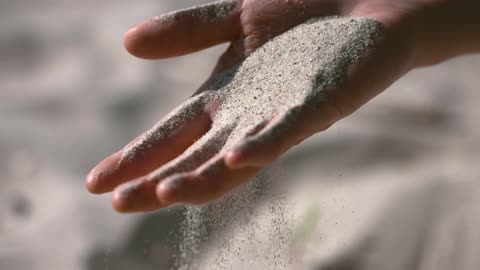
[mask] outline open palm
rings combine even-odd
[[[149,59],[167,58],[186,54],[229,41],[231,45],[220,58],[210,78],[192,97],[165,117],[150,130],[96,166],[87,178],[87,187],[93,193],[103,193],[113,191],[113,204],[116,209],[123,212],[155,210],[176,203],[201,203],[216,199],[235,187],[247,181],[287,150],[310,136],[327,128],[337,121],[353,112],[383,90],[412,67],[407,26],[403,19],[409,10],[408,5],[396,6],[389,1],[358,1],[356,6],[346,5],[352,1],[315,0],[303,1],[298,0],[286,1],[245,0],[241,1],[224,1],[177,12],[149,20],[127,32],[125,39],[126,48],[136,56]],[[267,41],[312,18],[330,15],[342,15],[352,17],[369,17],[376,20],[358,19],[344,19],[344,23],[370,23],[383,28],[382,38],[371,36],[356,43],[365,45],[354,52],[348,64],[357,62],[349,66],[344,80],[323,87],[321,93],[306,86],[298,87],[288,84],[294,76],[303,76],[307,79],[318,74],[301,73],[307,63],[300,63],[301,68],[295,67],[288,57],[278,58],[289,65],[282,71],[283,79],[276,80],[272,87],[285,88],[282,102],[269,102],[264,91],[270,91],[251,84],[252,91],[236,88],[239,78],[255,81],[263,74],[270,74],[271,62],[255,61],[256,50],[269,50],[268,44],[262,47]],[[318,55],[316,61],[321,64],[336,67],[335,56],[331,62],[327,62]],[[242,110],[231,110],[227,105],[243,103],[247,107]],[[245,69],[253,66],[257,69],[257,74],[245,75]],[[320,24],[309,25],[311,31],[324,31]],[[373,39],[377,43],[374,50],[367,50]],[[313,51],[302,51],[297,53],[315,55]],[[264,107],[259,116],[255,108]],[[343,33],[347,36],[356,34],[347,31]],[[315,42],[314,33],[311,40],[305,42]],[[277,104],[289,104],[282,107]]]

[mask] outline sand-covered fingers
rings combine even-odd
[[[112,198],[112,204],[115,209],[119,212],[127,213],[130,212],[138,212],[151,211],[159,209],[168,206],[162,203],[157,199],[155,191],[157,183],[149,181],[145,177],[141,177],[141,178],[130,181],[119,186],[113,191]]]
[[[217,128],[211,130],[201,138],[191,145],[187,150],[177,157],[159,168],[155,171],[145,176],[121,185],[115,189],[112,200],[114,207],[121,212],[128,212],[153,210],[168,206],[169,204],[160,202],[155,195],[156,186],[169,177],[175,174],[186,172],[192,172],[202,166],[218,153],[225,143],[231,130],[228,128]]]
[[[86,185],[89,190],[94,193],[103,193],[112,191],[118,185],[125,182],[145,175],[178,156],[182,153],[193,143],[210,129],[211,123],[209,114],[205,112],[206,97],[199,95],[191,99],[173,111],[159,122],[151,129],[126,146],[125,148],[102,161],[93,169],[87,177]]]
[[[160,202],[166,205],[177,203],[200,204],[217,199],[221,197],[238,186],[248,181],[261,171],[262,168],[253,167],[238,169],[231,169],[225,165],[223,153],[220,153],[202,166],[193,172],[177,174],[166,179],[157,186],[156,193]]]
[[[193,171],[205,163],[219,152],[225,144],[232,129],[226,127],[222,128],[218,127],[214,127],[207,133],[199,139],[180,155],[152,173],[147,177],[149,181],[157,183],[172,175],[177,173]]]
[[[125,35],[125,46],[129,52],[138,57],[150,59],[167,58],[186,54],[213,46],[222,43],[234,40],[241,34],[239,1],[233,0],[224,0],[209,4],[181,10],[156,17],[130,29]]]
[[[289,149],[315,133],[325,130],[338,120],[338,112],[332,107],[325,103],[318,108],[313,108],[306,106],[297,106],[279,115],[271,121],[268,125],[257,132],[248,136],[231,149],[229,149],[225,157],[225,161],[228,166],[232,168],[241,168],[251,166],[261,167],[267,165]]]

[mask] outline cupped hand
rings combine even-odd
[[[255,176],[260,170],[296,144],[316,133],[322,131],[360,107],[413,67],[410,20],[413,8],[409,0],[404,2],[383,0],[359,1],[307,0],[246,0],[242,1],[224,1],[164,15],[147,21],[131,29],[125,36],[125,44],[128,51],[141,58],[158,59],[183,55],[229,41],[231,45],[220,58],[210,78],[191,98],[170,113],[152,128],[122,149],[99,163],[87,177],[87,188],[94,193],[113,192],[113,205],[118,211],[127,212],[156,210],[177,203],[199,204],[216,199]],[[288,62],[296,57],[280,55],[275,58],[259,59],[256,50],[270,50],[267,41],[312,18],[339,14],[348,17],[368,17],[374,19],[383,30],[381,37],[372,37],[360,42],[366,46],[354,52],[344,80],[321,86],[323,91],[314,91],[311,85],[295,85],[290,82],[303,75],[308,82],[319,75],[306,67],[312,64]],[[300,58],[311,54],[313,66],[319,60],[335,67],[337,59],[333,56],[329,62],[313,51],[297,51],[293,48],[288,53],[298,53]],[[285,61],[285,69],[277,71],[284,78],[278,79],[261,77],[273,72],[274,61]],[[271,88],[262,87],[262,80],[271,80]],[[366,50],[371,45],[370,38],[374,38],[375,48]],[[271,95],[270,91],[283,91],[281,95]],[[242,84],[241,80],[250,82],[250,86]],[[321,29],[312,26],[312,31]]]

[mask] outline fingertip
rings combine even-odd
[[[181,185],[185,182],[187,174],[179,174],[166,179],[157,185],[156,192],[157,197],[160,202],[165,205],[170,205],[175,203],[179,201],[179,196],[181,188]]]
[[[270,148],[269,150],[265,149],[263,145],[253,145],[253,144],[246,147],[241,148],[241,150],[237,150],[229,152],[225,155],[225,163],[229,168],[234,169],[243,169],[251,167],[255,167],[257,168],[265,166],[272,162],[277,156]]]
[[[175,195],[176,191],[169,186],[168,184],[162,183],[158,185],[158,186],[156,189],[156,194],[158,199],[162,204],[166,205],[173,204],[175,201]]]
[[[112,206],[114,210],[120,213],[128,213],[128,205],[124,199],[122,197],[121,193],[117,191],[114,191],[112,194]]]
[[[115,210],[122,213],[145,212],[154,211],[168,206],[170,205],[163,204],[158,200],[155,192],[157,184],[156,182],[150,181],[143,177],[142,177],[123,184],[115,188],[112,194],[112,205]]]
[[[111,198],[112,206],[117,212],[122,213],[130,213],[132,212],[130,203],[129,201],[122,190],[115,190],[112,194],[112,200]]]
[[[227,152],[224,159],[227,167],[234,169],[242,169],[248,167],[259,167],[265,165],[263,161],[265,153],[263,149],[265,147],[254,140],[248,139],[235,148]]]
[[[103,193],[101,189],[100,190],[99,180],[102,176],[103,173],[96,168],[95,168],[87,175],[85,185],[87,189],[90,193],[97,194],[101,194]]]
[[[159,201],[165,204],[172,200],[172,191],[169,187],[162,183],[158,185],[158,186],[156,189],[156,195]]]
[[[90,171],[86,178],[85,184],[88,191],[94,194],[102,194],[111,191],[112,187],[111,186],[111,179],[116,170],[121,157],[120,158],[121,153],[118,152],[107,158],[102,161]]]
[[[185,36],[188,36],[182,28],[177,24],[173,24],[165,21],[150,19],[130,29],[124,34],[124,46],[127,51],[136,57],[149,60],[159,59],[172,57],[185,54],[191,52],[188,48],[193,45],[187,41]]]
[[[224,159],[226,166],[233,169],[237,169],[241,168],[246,167],[245,160],[245,155],[242,155],[242,152],[240,151],[233,150],[226,153]]]
[[[125,48],[130,54],[135,55],[136,48],[136,44],[134,41],[135,34],[137,30],[137,26],[130,28],[124,35],[123,42],[124,40],[124,46]]]
[[[151,59],[155,58],[148,54],[147,45],[152,43],[152,41],[145,30],[145,23],[133,27],[127,31],[124,35],[124,46],[127,51],[134,56],[144,59]]]

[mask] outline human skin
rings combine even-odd
[[[206,162],[194,170],[181,174],[184,179],[181,185],[170,185],[181,176],[171,174],[151,182],[150,174],[181,154],[191,143],[208,130],[214,110],[206,110],[204,115],[195,121],[188,121],[173,131],[172,135],[155,144],[155,148],[132,162],[122,163],[123,148],[98,164],[87,177],[86,185],[89,191],[99,194],[113,191],[112,203],[115,209],[121,212],[151,211],[180,203],[198,204],[217,199],[235,187],[249,180],[262,169],[289,149],[314,134],[325,130],[336,122],[349,115],[365,104],[406,73],[417,67],[433,65],[458,55],[480,51],[480,3],[476,0],[272,0],[232,1],[234,7],[224,16],[211,20],[201,20],[193,13],[179,13],[173,21],[149,20],[130,29],[125,35],[125,47],[132,55],[147,59],[160,59],[183,55],[210,47],[221,43],[230,42],[230,46],[220,58],[210,77],[205,84],[220,73],[237,64],[270,39],[311,18],[332,15],[352,17],[372,17],[383,24],[383,35],[374,49],[365,54],[358,62],[350,66],[345,79],[338,85],[328,91],[328,99],[314,112],[298,119],[294,126],[268,141],[255,139],[255,134],[241,142],[238,147],[219,152],[214,158],[226,164],[214,175],[201,174],[211,164]],[[201,87],[196,94],[203,92]]]

